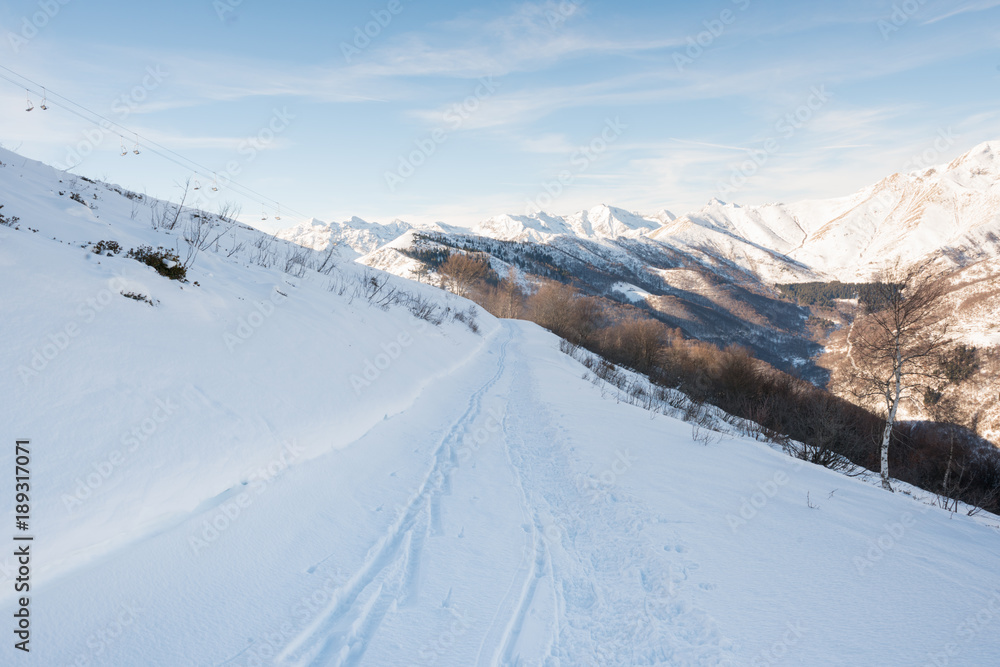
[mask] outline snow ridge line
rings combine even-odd
[[[506,349],[513,335],[507,326],[507,339],[501,344],[496,373],[471,396],[465,411],[443,437],[433,456],[434,462],[417,491],[400,517],[370,549],[363,565],[334,595],[328,607],[275,658],[275,664],[286,663],[298,654],[295,664],[314,665],[343,665],[356,663],[389,609],[399,603],[402,594],[413,595],[412,581],[417,569],[416,564],[425,538],[431,534],[434,520],[434,499],[445,490],[448,478],[457,466],[452,448],[481,413],[483,398],[506,371]],[[359,597],[375,584],[374,593],[357,610]]]

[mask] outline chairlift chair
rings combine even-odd
[[[133,151],[133,153],[137,155],[140,154],[138,138],[138,136],[136,133],[135,143]]]
[[[47,105],[46,104],[47,95],[44,86],[43,88],[43,99],[40,105],[40,109],[44,111],[48,109]]]
[[[281,220],[280,213],[280,206],[279,204],[276,208],[275,220]]]
[[[120,142],[121,156],[126,156],[128,152],[126,146],[125,146],[123,137],[120,137]]]
[[[268,219],[265,208],[264,207],[262,203],[262,216],[261,220],[264,221]]]
[[[217,181],[217,177],[214,173],[213,176],[213,183],[212,188],[211,188],[213,192],[218,191]]]
[[[30,99],[30,93],[26,92],[27,106],[25,110],[29,112],[33,110],[34,106]]]

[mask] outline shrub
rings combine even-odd
[[[19,219],[16,215],[9,218],[6,217],[2,214],[0,214],[0,225],[15,227]],[[4,205],[0,205],[0,209],[2,209]]]
[[[120,245],[115,241],[106,241],[102,240],[93,246],[92,251],[94,254],[111,256],[114,254],[119,254],[121,250]]]
[[[121,295],[127,298],[132,299],[138,301],[147,303],[152,306],[154,304],[151,298],[143,294],[129,291],[130,292],[121,292]]]
[[[959,344],[943,355],[940,364],[941,371],[949,382],[957,384],[969,379],[980,369],[980,362],[978,356],[978,349],[974,346],[968,346],[964,344]]]
[[[601,307],[595,298],[581,296],[573,287],[555,282],[544,282],[528,300],[529,319],[576,345],[581,345],[589,341],[601,325]]]
[[[422,296],[418,295],[410,295],[406,300],[406,308],[417,318],[428,322],[437,326],[441,324],[443,316],[440,312],[440,307],[428,298]]]
[[[456,310],[452,315],[452,319],[463,323],[474,333],[479,333],[479,326],[477,320],[477,312],[475,306],[470,306],[467,311],[462,311]]]
[[[181,264],[179,256],[175,253],[161,246],[154,250],[151,246],[142,246],[128,250],[126,256],[154,268],[159,274],[170,279],[182,281],[186,280],[186,268]]]
[[[663,351],[668,339],[669,329],[663,323],[647,318],[633,318],[608,326],[603,332],[602,347],[611,350],[616,350],[620,355],[615,360],[643,373],[647,373],[659,365],[663,357]]]

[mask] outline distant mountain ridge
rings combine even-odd
[[[877,269],[897,259],[912,263],[937,254],[951,261],[956,268],[990,257],[1000,256],[1000,142],[985,142],[948,164],[904,174],[893,174],[849,197],[793,203],[742,206],[714,201],[698,212],[689,214],[651,233],[649,237],[674,245],[679,243],[694,247],[705,244],[726,247],[737,261],[748,245],[773,250],[825,278],[847,281],[868,279]],[[774,277],[773,266],[761,278]]]
[[[625,239],[649,239],[669,253],[696,257],[701,264],[737,267],[768,283],[839,279],[846,282],[866,279],[883,266],[898,259],[909,262],[937,256],[957,268],[1000,255],[1000,140],[982,143],[950,163],[904,174],[896,173],[847,197],[746,206],[714,200],[698,211],[676,217],[666,209],[654,214],[636,213],[604,204],[566,216],[540,212],[528,215],[501,214],[464,228],[441,224],[419,226],[398,220],[387,224],[371,223],[355,217],[344,223],[322,223],[316,220],[279,232],[279,237],[321,250],[329,241],[351,247],[359,256],[369,254],[414,229],[477,235],[499,240],[552,244],[559,236],[612,244]]]

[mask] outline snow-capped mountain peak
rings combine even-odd
[[[557,236],[567,235],[594,240],[641,236],[661,227],[665,222],[673,221],[673,216],[669,211],[663,210],[652,216],[645,216],[601,203],[593,208],[565,216],[560,216],[540,211],[529,215],[513,215],[505,214],[492,217],[473,226],[472,231],[479,235],[502,240],[545,242]]]

